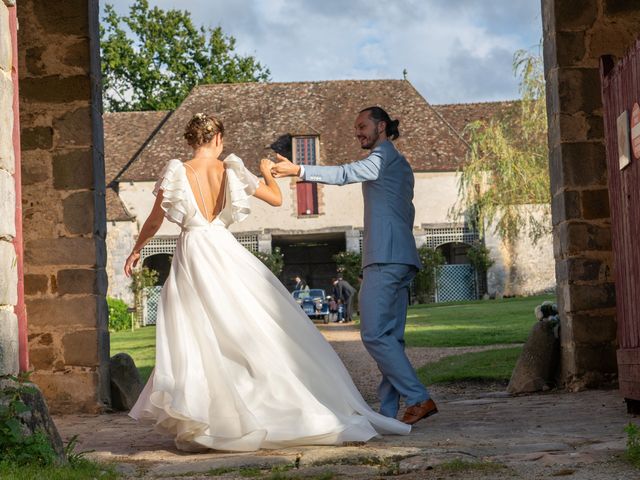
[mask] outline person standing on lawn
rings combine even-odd
[[[395,147],[392,141],[399,137],[398,120],[392,120],[383,108],[375,106],[361,110],[355,121],[355,134],[362,149],[370,150],[369,156],[362,160],[338,166],[295,165],[287,158],[277,154],[277,163],[271,168],[275,177],[299,176],[303,181],[339,185],[362,182],[364,200],[363,281],[360,293],[361,337],[368,351],[376,361],[383,376],[378,391],[381,404],[380,413],[386,416],[396,418],[402,397],[407,405],[402,421],[411,425],[438,412],[437,408],[424,385],[420,382],[404,350],[404,334],[409,294],[409,284],[421,266],[413,234],[415,211],[412,201],[414,185],[413,171],[406,159]]]

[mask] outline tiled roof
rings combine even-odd
[[[492,118],[503,118],[511,113],[518,104],[518,101],[503,101],[499,102],[487,102],[473,103],[433,105],[433,107],[449,124],[466,138],[465,126],[475,121],[486,121]]]
[[[131,221],[135,219],[127,210],[120,198],[113,188],[107,186],[106,191],[106,199],[107,221]]]
[[[225,155],[232,152],[243,158],[248,167],[256,173],[259,158],[267,156],[273,158],[273,150],[291,156],[291,135],[320,135],[320,164],[336,165],[361,158],[368,153],[360,148],[353,135],[355,117],[360,110],[368,106],[379,105],[400,121],[401,136],[396,142],[398,149],[403,152],[416,171],[455,171],[464,157],[466,147],[458,135],[437,113],[407,80],[345,80],[339,81],[277,83],[251,83],[204,85],[195,87],[178,109],[173,112],[122,177],[123,180],[140,181],[156,179],[165,163],[172,158],[189,159],[191,151],[182,137],[185,126],[194,113],[203,112],[218,116],[225,124]]]
[[[155,131],[170,112],[164,111],[146,111],[144,112],[127,112],[105,113],[103,117],[105,141],[105,172],[107,185],[112,182],[117,175],[127,164]]]

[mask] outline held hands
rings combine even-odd
[[[299,176],[300,170],[300,166],[294,164],[287,158],[279,154],[276,154],[276,163],[272,165],[271,172],[274,177],[278,178],[283,177],[295,176]]]
[[[272,175],[272,169],[274,165],[275,165],[273,161],[272,161],[268,159],[264,158],[262,159],[261,159],[259,168],[261,173],[263,177],[268,177]]]
[[[140,258],[140,252],[136,251],[132,251],[125,263],[124,270],[125,276],[130,277],[132,273],[133,268],[136,266]]]

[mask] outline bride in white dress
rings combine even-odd
[[[157,430],[173,435],[178,449],[193,451],[205,448],[235,451],[249,451],[298,445],[333,445],[353,441],[366,441],[380,434],[409,434],[410,426],[374,412],[365,402],[338,356],[281,283],[262,262],[240,244],[228,229],[229,224],[241,221],[250,214],[249,195],[275,206],[281,205],[281,193],[270,172],[271,162],[263,159],[260,166],[263,182],[244,167],[242,160],[233,154],[220,161],[224,129],[218,119],[199,113],[187,125],[185,137],[194,150],[194,158],[188,162],[173,159],[167,163],[154,188],[156,202],[125,265],[125,274],[130,275],[140,256],[139,251],[157,231],[165,217],[181,227],[169,275],[163,287],[157,313],[156,365],[149,380],[129,415],[136,419],[153,419]]]

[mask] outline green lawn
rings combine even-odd
[[[542,295],[530,297],[442,304],[430,304],[413,306],[409,308],[405,339],[408,347],[445,347],[521,343],[525,341],[535,321],[534,308],[545,300],[555,301],[555,295]]]
[[[111,356],[121,352],[125,352],[132,356],[144,382],[147,380],[155,363],[155,338],[156,330],[155,326],[148,326],[136,329],[134,332],[127,330],[119,332],[113,332],[110,334],[111,338]]]
[[[421,381],[427,385],[442,383],[466,381],[508,381],[523,347],[512,347],[514,348],[497,349],[480,352],[470,353],[447,357],[435,363],[426,365],[418,369],[417,373]]]
[[[534,307],[547,300],[555,300],[553,295],[456,303],[419,305],[410,307],[407,320],[406,337],[407,347],[445,347],[524,343],[535,321]],[[428,384],[443,382],[467,380],[508,380],[521,349],[517,347],[504,350],[494,350],[448,357],[419,371],[420,376]],[[133,332],[127,331],[111,333],[111,355],[121,352],[130,353],[138,367],[144,382],[148,379],[155,362],[155,326],[141,327]]]

